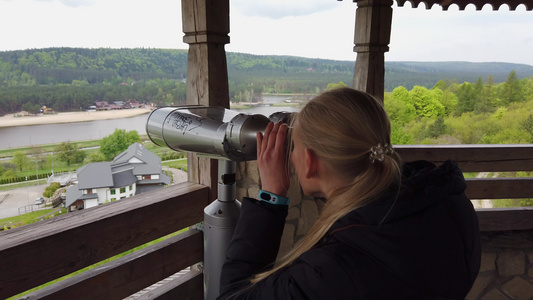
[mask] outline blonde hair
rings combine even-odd
[[[328,198],[316,222],[305,236],[292,251],[279,261],[273,269],[256,275],[250,282],[257,283],[278,270],[290,264],[303,253],[313,247],[329,230],[333,223],[351,211],[369,203],[392,186],[400,186],[400,157],[396,154],[386,155],[384,160],[372,162],[369,156],[371,146],[390,144],[390,125],[389,120],[381,102],[370,95],[366,93],[349,88],[339,88],[322,93],[310,101],[293,119],[292,134],[299,138],[303,146],[309,149],[338,172],[338,176],[351,179],[351,184],[336,189]]]

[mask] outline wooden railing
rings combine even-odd
[[[9,230],[0,233],[0,300],[25,291],[149,242],[201,222],[203,218],[203,208],[207,205],[208,187],[188,182],[131,197],[126,201],[119,201]],[[201,231],[189,230],[180,234],[96,268],[46,287],[24,297],[24,299],[122,299],[144,288],[203,260],[203,239]],[[187,276],[189,280],[170,291],[162,289],[159,296],[188,295],[182,299],[203,299],[203,277],[200,271],[191,271]]]
[[[533,144],[516,144],[512,145],[430,145],[395,146],[404,161],[427,160],[438,164],[450,159],[456,161],[463,172],[500,172],[533,171]],[[467,195],[472,199],[501,199],[524,198],[533,198],[533,177],[514,178],[467,178]],[[477,209],[481,231],[497,231],[533,229],[533,208],[528,207],[520,208],[484,209]]]
[[[188,182],[135,196],[129,199],[69,214],[22,227],[0,232],[0,300],[15,295],[161,237],[203,221],[203,209],[208,203],[208,187]],[[127,297],[148,286],[202,260],[203,256],[202,232],[191,229],[166,240],[122,257],[106,264],[58,282],[27,295],[23,299],[119,299]],[[490,172],[533,171],[533,145],[486,145],[422,146],[396,146],[405,161],[424,159],[438,163],[451,159],[456,160],[464,172]],[[467,194],[473,199],[533,198],[533,178],[476,178],[468,180]],[[520,230],[533,230],[533,210],[529,208],[513,208],[509,209],[479,209],[478,214],[482,231]],[[147,298],[172,299],[203,299],[203,274],[194,270],[152,291]]]

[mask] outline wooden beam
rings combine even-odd
[[[25,296],[25,300],[38,299],[101,299],[105,298],[112,299],[123,299],[137,292],[144,287],[150,286],[190,266],[203,260],[203,233],[192,229],[172,237],[166,240],[142,249],[100,266],[64,280]]]
[[[203,209],[207,204],[208,188],[191,182],[187,182],[137,195],[126,199],[68,214],[32,224],[0,232],[0,299],[7,298],[63,276],[171,233],[203,221]]]
[[[355,45],[353,49],[357,54],[354,72],[353,85],[354,88],[368,93],[383,101],[384,95],[385,65],[384,53],[389,50],[390,36],[392,21],[392,0],[364,0],[357,1],[356,20],[354,42]]]
[[[187,75],[187,103],[208,106],[218,106],[229,108],[229,93],[226,55],[224,45],[229,43],[229,0],[182,0],[182,20],[184,36],[183,41],[189,45]],[[189,180],[211,187],[209,198],[212,202],[216,198],[217,192],[218,163],[211,159],[199,158],[194,155],[188,155]]]

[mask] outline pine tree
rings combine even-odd
[[[524,99],[521,82],[519,80],[515,71],[516,70],[512,70],[509,74],[507,80],[503,85],[501,93],[501,97],[502,101],[506,104],[523,101]]]

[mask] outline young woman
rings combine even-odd
[[[290,161],[305,195],[325,198],[325,204],[315,224],[299,244],[281,261],[275,262],[288,209],[289,170],[286,143],[289,127],[282,123],[268,125],[263,136],[257,133],[258,163],[262,188],[257,199],[243,198],[241,215],[221,275],[221,299],[464,299],[478,274],[480,262],[479,232],[476,214],[471,203],[464,193],[466,185],[462,173],[453,161],[448,161],[438,167],[426,161],[413,162],[402,165],[390,142],[390,124],[382,104],[368,94],[347,87],[326,92],[314,98],[295,117],[291,125]]]

